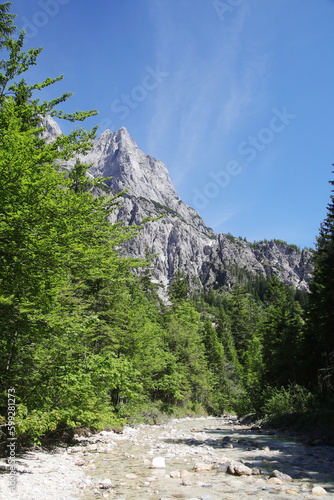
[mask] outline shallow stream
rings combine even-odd
[[[110,436],[110,442],[116,443],[118,447],[103,448],[109,437],[104,435],[104,441],[93,449],[83,451],[82,456],[85,471],[88,477],[87,487],[82,490],[81,497],[88,500],[99,497],[122,500],[197,499],[207,500],[266,499],[275,497],[279,498],[314,499],[322,493],[325,498],[334,498],[334,448],[325,446],[307,446],[295,440],[253,429],[249,426],[238,425],[236,421],[230,417],[220,418],[180,419],[161,426],[142,425],[135,429],[126,427],[123,434]],[[232,461],[240,461],[252,469],[253,475],[234,476],[226,472],[226,464]],[[275,470],[291,476],[292,480],[275,478],[269,479],[269,475]],[[164,468],[152,468],[152,459],[160,457],[161,465],[165,464]],[[101,482],[107,479],[111,480],[111,488],[101,488]]]

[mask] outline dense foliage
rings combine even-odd
[[[327,207],[327,216],[321,225],[319,235],[317,239],[317,249],[314,259],[314,273],[311,287],[310,302],[305,355],[306,360],[305,369],[314,382],[318,381],[322,390],[331,393],[334,385],[334,195],[330,195],[330,202]],[[331,186],[334,186],[334,181],[330,181]]]
[[[41,49],[23,50],[24,32],[14,39],[13,17],[8,2],[0,5],[0,50],[3,58],[0,62],[0,423],[6,434],[8,389],[14,388],[16,397],[16,435],[21,440],[37,442],[44,437],[86,426],[97,429],[119,425],[126,419],[150,418],[154,421],[161,414],[209,413],[262,411],[273,415],[290,411],[305,411],[314,407],[315,379],[320,370],[325,370],[327,389],[330,393],[333,344],[333,202],[329,207],[329,214],[321,229],[315,261],[316,271],[312,287],[310,317],[306,328],[307,298],[300,292],[287,288],[274,277],[268,281],[264,277],[250,278],[236,269],[234,275],[235,284],[231,290],[223,285],[217,290],[195,295],[189,288],[186,278],[178,271],[169,291],[169,303],[161,301],[150,275],[150,259],[143,261],[119,256],[122,244],[140,231],[140,227],[130,227],[109,223],[109,215],[121,200],[121,196],[96,195],[103,179],[91,179],[85,174],[89,166],[77,161],[71,171],[66,167],[68,160],[88,151],[95,136],[95,129],[89,132],[80,128],[49,143],[42,135],[47,115],[75,121],[94,115],[96,111],[65,114],[57,107],[71,96],[67,93],[53,100],[40,102],[34,95],[59,81],[61,77],[28,86],[22,76],[36,61]],[[305,376],[306,359],[315,359],[311,377]]]

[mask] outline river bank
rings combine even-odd
[[[334,448],[329,446],[309,446],[287,436],[261,430],[251,425],[240,425],[235,418],[226,416],[219,418],[175,419],[161,426],[143,425],[136,427],[125,427],[122,433],[104,432],[91,436],[77,436],[76,444],[53,452],[31,451],[17,457],[17,480],[15,493],[10,491],[9,474],[4,471],[9,466],[1,459],[0,496],[5,499],[11,498],[21,500],[60,500],[106,498],[122,500],[173,499],[233,500],[246,498],[267,499],[275,495],[279,498],[313,499],[319,496],[334,498]]]

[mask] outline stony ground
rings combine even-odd
[[[174,420],[165,425],[155,426],[142,425],[136,428],[126,427],[122,433],[104,432],[88,437],[78,437],[75,445],[50,453],[39,451],[28,452],[17,457],[16,490],[11,492],[8,470],[9,465],[4,458],[0,462],[0,499],[59,500],[105,498],[124,500],[170,500],[174,499],[205,500],[268,499],[274,495],[278,498],[314,499],[320,496],[334,499],[334,447],[320,446],[308,446],[288,438],[265,432],[251,426],[239,425],[231,416],[217,419],[211,418]]]

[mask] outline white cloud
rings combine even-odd
[[[148,126],[147,151],[159,151],[168,145],[173,148],[173,159],[169,158],[169,168],[176,184],[181,183],[196,162],[204,147],[209,151],[218,144],[224,146],[223,142],[229,135],[237,130],[244,113],[256,98],[257,91],[261,93],[261,87],[267,62],[267,57],[254,48],[247,48],[246,55],[243,37],[248,11],[246,2],[238,8],[229,23],[214,23],[209,28],[205,51],[202,46],[203,40],[192,33],[184,25],[182,30],[173,16],[175,12],[168,4],[159,2],[150,8],[152,19],[156,26],[156,63],[170,74],[154,95],[154,112]]]

